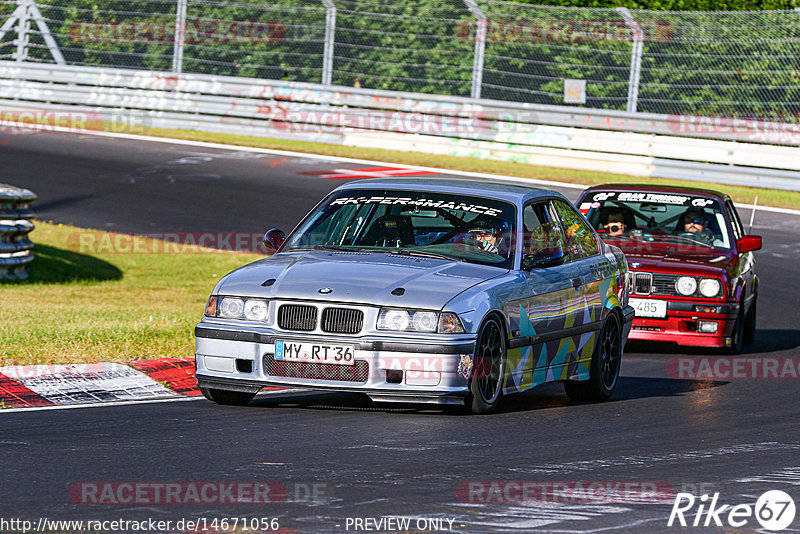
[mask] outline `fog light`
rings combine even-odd
[[[397,384],[402,383],[403,379],[403,370],[386,370],[386,383],[393,383]]]
[[[713,333],[717,332],[718,328],[718,323],[715,321],[698,321],[698,331],[704,333]]]

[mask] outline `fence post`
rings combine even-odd
[[[10,31],[14,24],[17,22],[19,14],[24,7],[20,4],[8,17],[0,28],[0,42],[4,38],[7,32]]]
[[[326,10],[326,21],[324,41],[323,61],[322,72],[322,79],[321,83],[324,85],[332,85],[332,79],[334,52],[336,21],[336,8],[333,0],[322,0]]]
[[[19,6],[17,17],[17,31],[16,50],[14,54],[15,61],[22,62],[26,60],[28,55],[28,48],[30,24],[30,0],[18,0]]]
[[[66,63],[57,43],[53,37],[45,20],[34,0],[30,0],[29,4],[29,10],[34,19],[45,42],[56,64],[66,65]]]
[[[477,21],[477,26],[475,36],[474,58],[473,65],[471,97],[477,99],[481,97],[482,79],[484,63],[485,48],[488,26],[486,16],[478,6],[474,0],[463,0],[465,4]]]
[[[185,36],[187,5],[187,0],[177,0],[176,20],[175,27],[172,73],[182,73],[182,68]]]
[[[615,8],[624,18],[627,26],[633,31],[633,42],[628,92],[627,109],[628,112],[637,112],[638,93],[640,80],[641,62],[643,47],[643,34],[640,26],[636,21],[628,9],[624,7]]]

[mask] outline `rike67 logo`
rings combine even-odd
[[[762,528],[773,531],[779,531],[788,528],[795,519],[796,508],[793,499],[785,492],[778,490],[771,490],[762,494],[757,500],[754,506],[749,504],[742,504],[734,505],[718,503],[720,493],[715,493],[710,498],[707,493],[698,498],[689,493],[677,493],[668,522],[668,526],[672,527],[676,523],[681,526],[707,527],[713,525],[723,527],[725,522],[732,527],[739,528],[745,526],[754,519],[759,523]]]

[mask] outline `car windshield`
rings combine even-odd
[[[315,209],[289,238],[283,250],[328,249],[332,250],[381,251],[446,259],[510,268],[513,263],[515,206],[509,203],[480,197],[454,194],[399,190],[344,190],[336,193]]]
[[[731,249],[732,241],[724,210],[720,201],[706,196],[687,194],[644,191],[595,191],[582,198],[578,207],[605,241],[624,241],[659,242],[685,246],[718,249]]]

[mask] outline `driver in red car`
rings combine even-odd
[[[696,238],[704,242],[712,243],[714,240],[714,236],[709,229],[709,225],[708,216],[701,210],[697,208],[688,208],[681,217],[681,222],[678,227],[678,233],[691,234]]]

